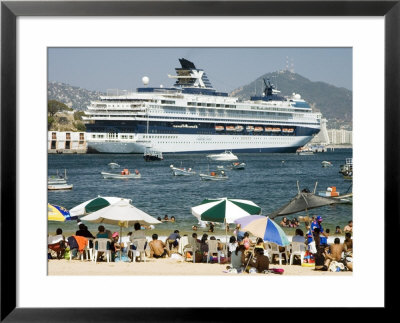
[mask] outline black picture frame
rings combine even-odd
[[[385,207],[385,234],[385,246],[391,245],[391,239],[397,235],[399,228],[399,184],[399,129],[398,124],[400,107],[399,96],[400,82],[400,7],[399,0],[391,1],[277,1],[260,0],[262,1],[70,1],[2,1],[1,6],[1,184],[0,243],[1,285],[0,284],[1,322],[77,322],[94,321],[98,322],[159,321],[171,321],[178,322],[210,320],[215,321],[226,320],[236,314],[232,309],[222,308],[212,312],[212,318],[202,308],[198,309],[133,308],[129,309],[108,308],[104,309],[96,308],[16,308],[17,290],[17,270],[16,255],[8,249],[16,244],[16,197],[17,187],[15,166],[17,162],[16,149],[16,53],[16,19],[20,16],[385,16],[385,151],[384,155],[385,175]],[[389,294],[391,288],[387,283],[390,272],[389,263],[385,258],[385,309],[391,309]],[[391,217],[389,228],[389,212]]]

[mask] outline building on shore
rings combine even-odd
[[[82,153],[86,153],[87,149],[86,134],[85,132],[66,132],[52,131],[48,131],[48,153],[59,153],[57,154],[66,153],[73,154]]]
[[[341,129],[332,129],[328,130],[328,133],[330,144],[335,145],[352,145],[352,131]]]

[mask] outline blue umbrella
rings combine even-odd
[[[280,226],[268,217],[264,216],[256,215],[250,215],[238,219],[233,222],[241,225],[241,230],[250,232],[254,235],[261,238],[265,241],[276,243],[277,245],[284,246],[289,245],[290,243],[286,235]]]

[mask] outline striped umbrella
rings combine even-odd
[[[48,220],[52,221],[63,222],[77,219],[77,217],[72,217],[69,212],[68,210],[61,206],[55,205],[48,203]]]
[[[191,208],[192,214],[200,220],[205,221],[217,222],[222,223],[232,223],[238,218],[254,214],[261,214],[261,208],[251,201],[247,200],[235,199],[230,199],[226,198],[212,199],[206,199],[202,201],[200,205]]]
[[[99,210],[108,206],[116,203],[122,200],[126,201],[131,202],[131,200],[118,197],[105,197],[99,196],[95,198],[84,202],[78,205],[71,209],[70,210],[70,214],[74,216],[79,216],[86,215]]]
[[[254,235],[261,238],[265,241],[276,243],[277,245],[284,246],[289,245],[290,243],[286,235],[280,226],[268,217],[264,216],[256,215],[252,215],[244,217],[235,220],[235,224],[236,223],[241,225],[242,230],[251,232]]]

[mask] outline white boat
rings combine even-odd
[[[109,167],[115,169],[115,168],[119,168],[121,166],[119,164],[112,162],[111,161],[108,165]]]
[[[65,176],[60,175],[57,169],[57,174],[48,177],[48,183],[49,185],[60,184],[66,184],[66,180],[68,179],[67,177],[66,170],[65,168],[64,175]]]
[[[215,170],[217,171],[212,171],[206,174],[202,174],[200,173],[199,175],[201,179],[201,180],[210,181],[221,181],[229,179],[229,178],[223,170]]]
[[[235,131],[238,132],[242,132],[244,128],[242,127],[244,126],[239,125],[235,127]]]
[[[171,170],[174,176],[191,176],[196,174],[196,172],[191,168],[179,167],[181,168],[175,167],[173,166],[175,165],[170,165]]]
[[[225,152],[218,154],[213,154],[207,155],[207,158],[214,160],[221,161],[233,161],[238,160],[238,157],[235,155],[230,151],[225,151]]]
[[[328,161],[323,161],[321,163],[323,168],[324,167],[331,167],[332,165],[332,163]]]
[[[236,170],[241,170],[245,169],[246,164],[243,162],[234,162],[233,164],[232,162],[231,169]]]
[[[298,151],[296,151],[298,155],[312,155],[315,153],[312,150],[306,147],[302,147],[298,149],[296,150]]]
[[[48,184],[48,190],[71,190],[73,188],[73,184],[61,183],[57,183],[59,184]]]
[[[257,127],[257,125],[254,129],[254,132],[263,132],[264,130],[264,128],[262,127]]]
[[[263,92],[244,100],[214,89],[205,70],[196,67],[193,62],[180,58],[180,67],[175,68],[176,75],[167,75],[176,82],[170,87],[155,87],[150,84],[147,76],[142,79],[144,86],[132,92],[128,91],[111,90],[97,100],[91,102],[83,118],[86,127],[88,152],[95,151],[102,153],[135,153],[142,154],[147,146],[166,153],[194,153],[217,152],[232,148],[235,152],[256,153],[286,153],[295,152],[297,148],[305,145],[321,130],[322,113],[314,113],[310,105],[298,94],[283,97],[269,81],[265,81]],[[252,126],[247,130],[238,132],[236,128],[239,124],[243,127]],[[297,130],[292,132],[280,132],[282,127]],[[276,130],[265,132],[264,127],[270,127]],[[241,139],[235,138],[240,134]]]
[[[141,178],[141,175],[138,170],[134,170],[136,171],[134,173],[130,173],[128,169],[125,169],[119,173],[115,173],[101,172],[101,176],[102,175],[104,179],[136,179]]]

